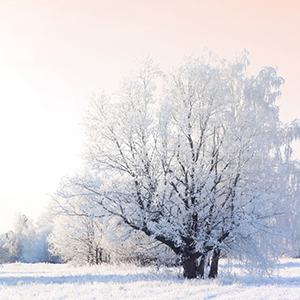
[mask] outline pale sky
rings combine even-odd
[[[120,77],[133,66],[136,60],[148,54],[165,70],[171,64],[179,63],[185,55],[199,55],[204,46],[222,57],[229,58],[245,48],[250,52],[250,72],[257,73],[264,66],[278,66],[278,74],[286,80],[280,102],[283,122],[287,122],[300,116],[300,0],[293,0],[124,0],[0,0],[0,206],[0,234],[12,228],[15,214],[21,212],[36,220],[56,190],[62,176],[73,174],[80,166],[80,155],[84,138],[81,124],[84,110],[88,103],[88,95],[102,88],[110,93],[117,87]]]

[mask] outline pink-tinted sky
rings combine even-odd
[[[136,59],[148,54],[165,69],[169,64],[179,62],[184,55],[199,54],[205,46],[220,55],[229,58],[245,48],[250,52],[250,71],[255,73],[263,66],[278,66],[278,73],[286,79],[281,101],[282,119],[287,121],[300,116],[300,0],[291,1],[271,0],[137,0],[106,0],[1,0],[0,5],[0,158],[0,233],[12,227],[12,223],[15,212],[22,212],[35,219],[57,187],[61,176],[73,173],[79,165],[78,155],[81,151],[82,137],[80,123],[90,92],[103,88],[111,92],[117,86],[119,77],[133,65]]]

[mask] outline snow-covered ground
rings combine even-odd
[[[217,280],[186,280],[181,277],[178,269],[172,269],[162,268],[158,270],[154,268],[143,268],[130,265],[116,266],[74,267],[67,265],[37,264],[5,264],[0,269],[0,300],[11,299],[15,300],[22,299],[36,299],[40,300],[57,299],[87,300],[92,299],[153,299],[157,300],[180,299],[247,299],[300,299],[300,260],[290,259],[284,259],[279,266],[278,273],[272,277],[265,277],[261,278],[239,274],[239,269],[235,268],[236,275],[231,275],[223,268],[223,272]]]

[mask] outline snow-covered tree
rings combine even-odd
[[[18,214],[17,214],[15,218],[14,229],[15,234],[18,236],[20,241],[22,245],[22,250],[21,255],[19,259],[19,261],[32,263],[36,262],[34,245],[38,239],[38,237],[36,233],[36,229],[34,223],[26,217],[26,215],[20,213]]]
[[[55,255],[50,254],[50,246],[48,240],[48,236],[52,233],[54,225],[54,221],[52,212],[51,208],[51,204],[50,206],[44,210],[40,215],[36,223],[35,229],[37,237],[37,238],[32,247],[35,253],[35,258],[37,262],[38,262],[61,263],[62,261],[60,257]]]
[[[15,218],[14,229],[7,232],[8,233],[0,235],[0,261],[5,262],[23,262],[27,263],[46,262],[57,262],[56,258],[52,256],[48,250],[48,244],[46,239],[51,230],[49,226],[45,226],[45,219],[40,219],[38,223],[36,223],[27,218],[25,214],[18,213]]]
[[[279,109],[276,103],[284,80],[276,75],[276,68],[264,68],[255,76],[247,73],[248,60],[246,50],[233,61],[222,59],[211,53],[201,58],[189,57],[176,69],[164,76],[150,58],[145,59],[137,70],[125,78],[117,94],[112,99],[104,93],[93,96],[85,121],[87,137],[87,151],[85,157],[86,174],[70,179],[75,194],[79,194],[95,205],[92,213],[104,215],[106,219],[118,218],[131,228],[140,231],[170,248],[180,257],[186,278],[204,277],[204,268],[209,256],[211,259],[209,278],[217,277],[219,259],[222,253],[255,261],[260,269],[275,248],[264,242],[263,236],[272,232],[278,215],[282,212],[282,203],[288,200],[288,179],[284,172],[292,162],[286,164],[291,142],[299,136],[299,125],[296,121],[291,125],[283,126],[279,119]],[[163,88],[158,92],[156,80],[164,81]],[[71,197],[60,192],[62,197]]]
[[[4,234],[0,237],[1,241],[1,262],[11,262],[9,263],[15,262],[20,260],[22,253],[22,247],[23,249],[22,243],[19,236],[15,234],[12,230],[9,230],[8,232]]]
[[[73,192],[72,186],[64,181],[53,204],[49,207],[53,216],[53,220],[54,226],[48,238],[51,253],[60,257],[66,262],[71,262],[75,264],[99,264],[103,262],[108,262],[112,263],[119,262],[134,262],[140,264],[150,264],[163,259],[170,264],[174,259],[174,255],[170,254],[165,248],[160,245],[153,239],[148,237],[142,232],[136,232],[130,228],[127,228],[122,221],[114,219],[107,220],[103,215],[95,214],[92,200],[88,201],[83,196],[78,197]],[[110,224],[103,225],[108,220]],[[168,260],[162,257],[168,255]]]
[[[48,237],[48,241],[50,245],[50,250],[52,254],[61,257],[66,262],[71,262],[75,264],[98,264],[109,261],[110,257],[109,241],[103,236],[101,222],[98,218],[94,218],[91,214],[93,208],[88,201],[81,197],[72,197],[64,202],[62,197],[59,202],[57,201],[51,206],[53,218],[53,228],[51,233]],[[66,194],[68,189],[64,184],[62,188]]]
[[[287,197],[288,200],[284,202],[285,209],[285,213],[281,215],[281,218],[279,218],[278,223],[282,229],[281,236],[281,240],[277,243],[282,243],[282,239],[284,246],[283,253],[285,256],[300,257],[300,230],[299,232],[300,224],[300,185],[300,166],[299,161],[291,161],[287,160],[285,165],[288,165],[284,171],[288,180],[288,187],[289,197]]]

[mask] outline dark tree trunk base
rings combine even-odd
[[[183,272],[184,277],[188,279],[192,279],[197,278],[197,263],[195,258],[188,257],[188,258],[185,257],[182,261],[182,265],[184,270],[184,274]]]
[[[206,257],[202,256],[200,259],[200,262],[196,269],[197,275],[199,278],[204,279],[204,271],[205,267]]]

